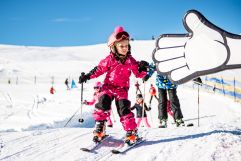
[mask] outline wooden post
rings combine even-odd
[[[35,74],[34,79],[34,83],[36,86],[36,82],[37,78]]]

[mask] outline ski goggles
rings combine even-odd
[[[100,89],[102,87],[97,87],[99,86],[95,87],[93,88],[95,89]]]
[[[116,33],[115,39],[116,37],[116,41],[119,41],[123,39],[129,40],[129,34],[125,31],[121,32],[117,34]]]

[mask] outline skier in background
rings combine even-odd
[[[156,95],[156,89],[153,85],[152,83],[150,86],[149,92],[151,96],[150,99],[149,103],[149,107],[151,107],[151,103],[154,96],[157,100],[158,102],[158,99]]]
[[[177,90],[176,92],[177,85],[173,84],[167,77],[159,74],[157,74],[156,79],[156,84],[158,88],[159,98],[158,112],[159,112],[158,118],[160,119],[160,128],[166,128],[167,126],[167,121],[168,117],[167,110],[167,103],[168,99],[167,98],[167,94],[169,95],[169,99],[171,108],[171,110],[173,113],[175,120],[176,125],[177,127],[181,126],[185,126],[183,119],[182,120],[183,116],[180,106],[180,103],[177,94]],[[147,81],[153,74],[156,70],[156,67],[154,63],[151,63],[149,67],[149,69],[148,73],[143,79],[143,81]]]
[[[140,85],[137,80],[135,85],[136,89],[136,95],[138,92],[138,90],[141,95]]]
[[[141,123],[141,121],[143,121],[146,127],[150,128],[151,127],[149,123],[148,122],[146,111],[150,111],[151,110],[150,106],[149,109],[146,105],[146,103],[144,103],[144,100],[142,94],[137,94],[136,98],[136,102],[134,106],[130,108],[132,109],[130,110],[132,110],[136,109],[137,119],[137,125],[138,129]],[[143,107],[144,105],[144,109],[143,111]],[[144,110],[144,115],[143,113]]]
[[[56,91],[53,86],[51,86],[50,91],[51,94],[54,94]]]
[[[67,88],[67,90],[70,90],[69,85],[68,77],[67,79],[66,77],[65,84]]]

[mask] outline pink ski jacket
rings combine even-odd
[[[111,54],[106,57],[105,59],[101,60],[97,68],[94,72],[90,77],[91,79],[94,78],[95,78],[105,73],[107,73],[103,84],[108,85],[120,87],[125,87],[129,88],[129,78],[131,74],[132,71],[137,78],[141,78],[145,76],[147,73],[143,71],[141,72],[138,71],[138,62],[130,55],[128,55],[124,63],[122,63],[116,59],[114,55],[111,51]]]

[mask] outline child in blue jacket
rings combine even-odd
[[[158,117],[160,120],[160,128],[166,128],[167,126],[168,113],[167,110],[167,104],[168,98],[167,100],[167,95],[168,93],[169,97],[171,109],[174,115],[175,123],[176,121],[176,126],[185,126],[184,122],[182,119],[183,117],[182,112],[180,107],[180,103],[177,94],[177,90],[176,92],[177,85],[173,84],[167,77],[159,74],[157,74],[156,79],[156,85],[158,88],[159,99],[158,110]],[[149,69],[148,73],[143,79],[143,81],[147,81],[153,74],[156,70],[156,67],[154,63],[151,63],[149,67]]]

